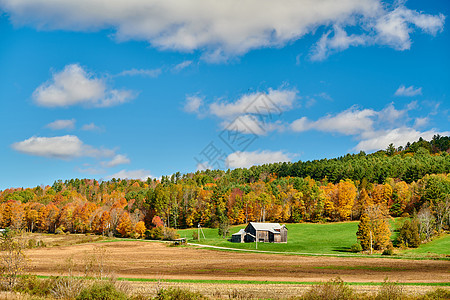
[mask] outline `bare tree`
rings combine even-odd
[[[428,206],[423,206],[416,217],[419,219],[419,229],[421,236],[425,235],[425,240],[428,241],[430,240],[436,223],[436,220],[431,210]]]
[[[0,258],[0,276],[3,286],[8,289],[12,290],[16,284],[18,276],[22,273],[25,265],[26,259],[24,252],[25,246],[25,240],[21,231],[15,231],[7,229],[0,235],[0,247],[1,251]]]
[[[437,221],[436,219],[438,232],[439,231],[443,228],[445,223],[450,224],[450,198],[448,195],[445,200],[438,203],[435,208]]]

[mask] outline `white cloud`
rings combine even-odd
[[[174,66],[173,69],[174,72],[178,72],[190,66],[193,62],[194,61],[189,60],[185,60],[187,61],[184,61]]]
[[[150,171],[142,169],[138,169],[140,170],[122,170],[114,174],[107,176],[107,179],[113,179],[111,178],[122,179],[136,179],[145,180],[148,178],[154,178],[150,173]]]
[[[184,106],[184,110],[189,113],[199,113],[200,107],[201,107],[203,103],[203,99],[201,97],[197,96],[188,96],[187,98],[186,96],[186,101]]]
[[[334,34],[330,39],[331,30],[324,34],[316,44],[311,54],[311,60],[316,60],[318,61],[326,59],[328,56],[334,52],[346,50],[351,46],[355,46],[364,45],[368,43],[368,37],[364,35],[359,36],[355,34],[349,35],[339,26],[335,25],[334,28]]]
[[[269,89],[267,93],[256,93],[244,94],[234,102],[217,101],[209,105],[209,113],[222,119],[221,126],[225,129],[233,131],[237,131],[246,134],[264,135],[275,130],[283,131],[284,127],[277,118],[285,111],[292,109],[296,100],[298,99],[298,91],[295,89]]]
[[[83,125],[81,129],[85,131],[95,131],[100,130],[100,127],[99,127],[93,123],[91,123]]]
[[[115,166],[123,164],[128,164],[130,163],[130,159],[125,155],[117,154],[110,161],[106,162],[102,162],[102,165],[109,168],[115,167]]]
[[[422,95],[422,88],[420,87],[416,88],[413,86],[406,87],[403,85],[402,85],[396,90],[395,95],[396,96],[405,96],[410,97],[418,95]]]
[[[378,18],[374,27],[377,33],[376,38],[376,42],[390,46],[397,50],[403,50],[410,49],[411,45],[410,33],[413,31],[413,27],[410,25],[414,25],[427,33],[434,35],[443,28],[445,17],[441,14],[434,16],[421,13],[408,9],[402,5],[400,5],[393,10],[384,14]]]
[[[372,118],[378,114],[374,110],[368,109],[360,110],[355,107],[353,107],[336,115],[328,115],[319,119],[316,121],[310,121],[305,117],[295,120],[291,125],[291,129],[294,131],[300,132],[313,129],[326,132],[335,132],[347,135],[353,135],[372,130],[374,122]]]
[[[298,91],[294,89],[269,89],[267,93],[252,93],[241,96],[237,101],[229,103],[212,103],[210,106],[210,112],[215,115],[221,118],[229,118],[244,114],[268,114],[268,113],[276,115],[292,108],[294,102],[298,97]]]
[[[360,37],[342,34],[342,38],[326,42],[326,49],[334,49],[343,50],[349,46],[363,44],[360,40],[366,35],[371,35],[374,43],[384,44],[401,50],[409,48],[411,43],[409,34],[417,27],[430,34],[435,34],[442,29],[444,21],[443,14],[435,16],[408,9],[401,3],[395,7],[386,4],[381,0],[345,0],[341,1],[329,0],[282,0],[278,1],[266,0],[240,0],[220,1],[198,0],[183,1],[175,0],[133,0],[129,1],[75,0],[58,1],[42,0],[1,0],[0,9],[7,13],[14,24],[23,26],[30,25],[39,29],[56,30],[92,31],[106,29],[114,29],[117,41],[138,40],[148,41],[154,47],[165,50],[188,51],[199,50],[203,52],[202,58],[209,61],[222,61],[231,56],[241,55],[253,49],[272,47],[279,47],[313,33],[321,26],[357,27],[363,33]]]
[[[46,125],[45,127],[49,128],[53,130],[61,130],[63,129],[72,130],[75,128],[75,124],[76,120],[75,119],[71,119],[69,120],[57,120]]]
[[[429,118],[428,117],[424,117],[422,118],[416,118],[414,123],[414,127],[422,127],[428,124],[429,120]]]
[[[440,132],[437,130],[430,130],[422,132],[416,130],[412,128],[404,127],[399,128],[384,130],[375,131],[366,133],[361,141],[356,145],[355,150],[359,151],[361,150],[365,151],[369,151],[383,149],[387,148],[388,145],[392,143],[397,146],[404,145],[408,142],[417,141],[421,137],[426,140],[431,140],[435,134],[446,135],[450,134],[450,132]]]
[[[264,151],[242,152],[239,151],[232,153],[227,157],[226,162],[228,168],[248,168],[254,165],[258,165],[271,163],[278,162],[286,162],[291,161],[292,158],[290,154],[285,153],[281,151]]]
[[[132,100],[135,96],[133,92],[126,90],[109,89],[103,79],[93,77],[93,74],[87,73],[79,64],[72,64],[66,66],[63,71],[53,74],[52,79],[38,87],[33,94],[33,99],[38,105],[48,107],[66,107],[79,104],[92,107],[108,107],[124,103]]]
[[[48,137],[32,137],[26,140],[12,144],[12,148],[20,152],[30,155],[40,156],[52,158],[66,159],[70,159],[78,157],[110,157],[114,155],[114,151],[107,149],[97,148],[84,144],[77,136],[71,135],[64,135],[66,136]]]
[[[115,76],[142,76],[155,78],[159,76],[162,72],[162,70],[160,69],[133,69],[135,68],[132,69],[123,71],[117,75]]]
[[[398,110],[394,107],[393,103],[392,103],[388,105],[383,109],[377,113],[377,117],[378,117],[377,121],[380,122],[393,124],[398,123],[403,123],[403,122],[408,110],[408,105],[407,108],[402,110]]]
[[[232,131],[236,131],[247,134],[265,135],[268,131],[258,118],[252,115],[242,115],[235,118],[232,122],[225,121],[221,123],[222,127]]]
[[[354,149],[358,151],[362,150],[368,151],[384,149],[391,143],[397,146],[404,145],[408,142],[411,142],[419,139],[419,137],[429,140],[436,134],[446,135],[448,132],[442,133],[435,129],[424,131],[419,131],[410,127],[411,119],[408,115],[408,111],[415,107],[409,103],[405,109],[397,110],[392,103],[388,105],[383,109],[379,111],[369,109],[365,109],[361,110],[354,107],[334,115],[327,115],[315,121],[310,120],[306,117],[299,118],[290,124],[291,130],[298,132],[302,132],[312,130],[335,133],[340,133],[346,135],[354,136],[358,143]],[[429,121],[429,117],[416,117],[414,120],[414,127],[421,127],[426,125]]]

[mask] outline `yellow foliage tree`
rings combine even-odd
[[[143,237],[146,230],[146,229],[145,225],[143,221],[141,221],[139,222],[135,225],[134,231],[139,235],[139,237],[143,238],[141,237]]]
[[[363,250],[369,250],[376,249],[381,250],[386,248],[390,243],[390,239],[391,233],[388,222],[387,217],[387,213],[382,205],[372,205],[365,208],[361,216],[359,225],[358,226],[358,230],[356,234],[358,239],[362,246]]]
[[[124,212],[120,218],[116,229],[119,234],[123,237],[127,237],[131,234],[133,229],[130,217],[128,212]]]

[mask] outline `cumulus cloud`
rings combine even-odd
[[[251,93],[242,95],[235,102],[229,102],[221,100],[214,102],[209,105],[209,114],[222,119],[221,126],[225,129],[239,132],[245,134],[249,134],[264,135],[275,130],[283,131],[284,127],[277,118],[285,111],[292,109],[298,97],[298,91],[295,89],[279,88],[281,89],[269,89],[264,93]]]
[[[298,91],[295,89],[268,89],[268,93],[252,93],[244,95],[234,102],[218,102],[210,104],[210,113],[221,118],[228,118],[243,114],[258,114],[256,115],[272,113],[273,114],[279,114],[292,108],[294,102],[298,97]]]
[[[402,128],[397,128],[385,130],[380,130],[366,133],[361,141],[356,145],[355,150],[359,151],[361,150],[365,151],[369,151],[383,149],[387,148],[388,145],[392,143],[397,146],[404,145],[408,142],[415,141],[421,137],[426,140],[431,140],[434,135],[439,134],[444,136],[449,134],[450,132],[440,132],[434,129],[426,131],[418,131],[412,128],[404,127],[400,127]]]
[[[415,28],[419,28],[427,34],[435,34],[441,30],[445,19],[443,15],[430,15],[405,8],[402,1],[398,6],[387,5],[381,0],[347,0],[343,1],[325,0],[318,1],[314,0],[241,0],[219,1],[197,0],[184,1],[174,0],[134,0],[130,1],[74,0],[59,1],[39,0],[32,1],[22,0],[1,0],[0,8],[9,15],[12,22],[16,25],[30,25],[39,29],[56,30],[92,31],[106,29],[114,29],[117,41],[142,40],[149,42],[152,46],[163,50],[190,51],[199,50],[203,52],[202,58],[209,61],[222,61],[231,56],[241,55],[253,49],[283,46],[308,34],[313,33],[320,27],[335,26],[335,31],[343,29],[328,41],[328,35],[320,41],[326,52],[315,49],[324,58],[327,50],[343,50],[351,46],[361,45],[370,43],[387,45],[400,50],[408,49],[411,45],[410,34]],[[357,27],[363,33],[359,36],[344,34],[345,26]]]
[[[422,118],[416,118],[414,123],[414,127],[422,127],[428,124],[429,120],[429,118],[428,117],[424,117]]]
[[[184,110],[189,113],[199,113],[200,107],[201,107],[203,103],[203,99],[201,97],[197,96],[188,96],[187,98],[186,96],[186,101],[184,106]]]
[[[374,27],[377,33],[375,38],[378,43],[390,46],[397,50],[403,50],[410,49],[411,45],[410,33],[413,31],[413,25],[421,29],[425,32],[434,35],[443,29],[445,19],[444,15],[440,14],[436,16],[429,15],[408,9],[404,5],[400,5],[393,10],[382,15],[378,18]]]
[[[78,64],[70,64],[65,67],[63,71],[59,72],[53,74],[52,79],[39,86],[33,93],[33,98],[36,104],[46,107],[66,107],[76,105],[82,105],[90,107],[107,107],[121,104],[132,100],[135,96],[133,92],[126,90],[118,90],[108,88],[104,80],[99,78],[95,78],[94,75],[87,72]]]
[[[57,120],[46,125],[45,127],[49,128],[53,130],[60,130],[64,129],[68,130],[72,130],[75,128],[75,124],[76,120],[75,119],[72,119],[68,120]]]
[[[130,159],[125,155],[117,154],[111,160],[107,162],[103,162],[102,165],[109,168],[115,167],[115,166],[123,164],[128,164],[130,163]]]
[[[145,180],[148,178],[154,178],[150,173],[150,171],[143,169],[140,169],[136,170],[122,170],[118,172],[111,175],[107,176],[107,179],[113,179],[111,178],[122,179],[136,179]]]
[[[277,162],[286,162],[291,161],[292,157],[290,154],[285,153],[281,151],[268,151],[267,150],[263,151],[243,152],[238,151],[230,154],[226,159],[226,164],[228,168],[248,168],[254,165],[259,165]]]
[[[159,76],[162,72],[162,70],[160,69],[133,69],[135,68],[132,69],[123,71],[117,75],[115,76],[142,76],[155,78]]]
[[[353,136],[358,142],[354,149],[358,151],[368,151],[384,149],[391,143],[398,146],[417,140],[421,137],[429,140],[436,134],[445,135],[449,132],[440,132],[436,129],[432,129],[427,131],[420,131],[414,128],[425,126],[429,122],[429,117],[417,117],[413,119],[409,117],[408,112],[416,106],[409,104],[403,109],[396,109],[392,103],[379,111],[371,109],[360,109],[355,106],[334,115],[330,114],[316,120],[310,120],[306,117],[299,118],[290,124],[291,131],[300,132],[315,130],[324,132],[337,133]]]
[[[314,129],[317,130],[327,132],[334,132],[349,135],[353,135],[372,130],[373,128],[373,117],[377,115],[376,111],[369,109],[360,110],[355,106],[336,115],[328,115],[315,121],[311,121],[304,117],[296,120],[291,124],[291,128],[293,131],[300,132]]]
[[[70,159],[78,157],[110,157],[114,155],[114,151],[108,149],[96,148],[92,146],[84,144],[77,136],[71,135],[64,135],[66,136],[48,137],[32,137],[23,141],[12,144],[12,148],[19,152],[31,155],[63,159]]]
[[[81,129],[85,131],[95,131],[100,130],[100,127],[99,127],[93,123],[91,123],[83,125]]]
[[[420,87],[416,88],[413,86],[406,87],[403,85],[402,85],[396,90],[395,95],[396,96],[405,96],[410,97],[420,95],[422,94],[422,88]]]
[[[334,35],[330,38],[332,32],[331,30],[324,34],[316,44],[313,49],[311,53],[311,60],[316,61],[325,60],[328,56],[334,52],[345,50],[352,46],[366,45],[369,41],[368,37],[364,35],[355,35],[357,34],[348,35],[340,26],[334,25]]]

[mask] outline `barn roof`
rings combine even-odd
[[[245,230],[243,229],[241,229],[236,233],[232,235],[241,235],[246,234]]]
[[[269,231],[273,233],[280,233],[277,231],[274,230],[276,229],[280,229],[285,226],[284,225],[282,226],[278,223],[266,223],[250,222],[250,223],[256,230],[261,231]]]

